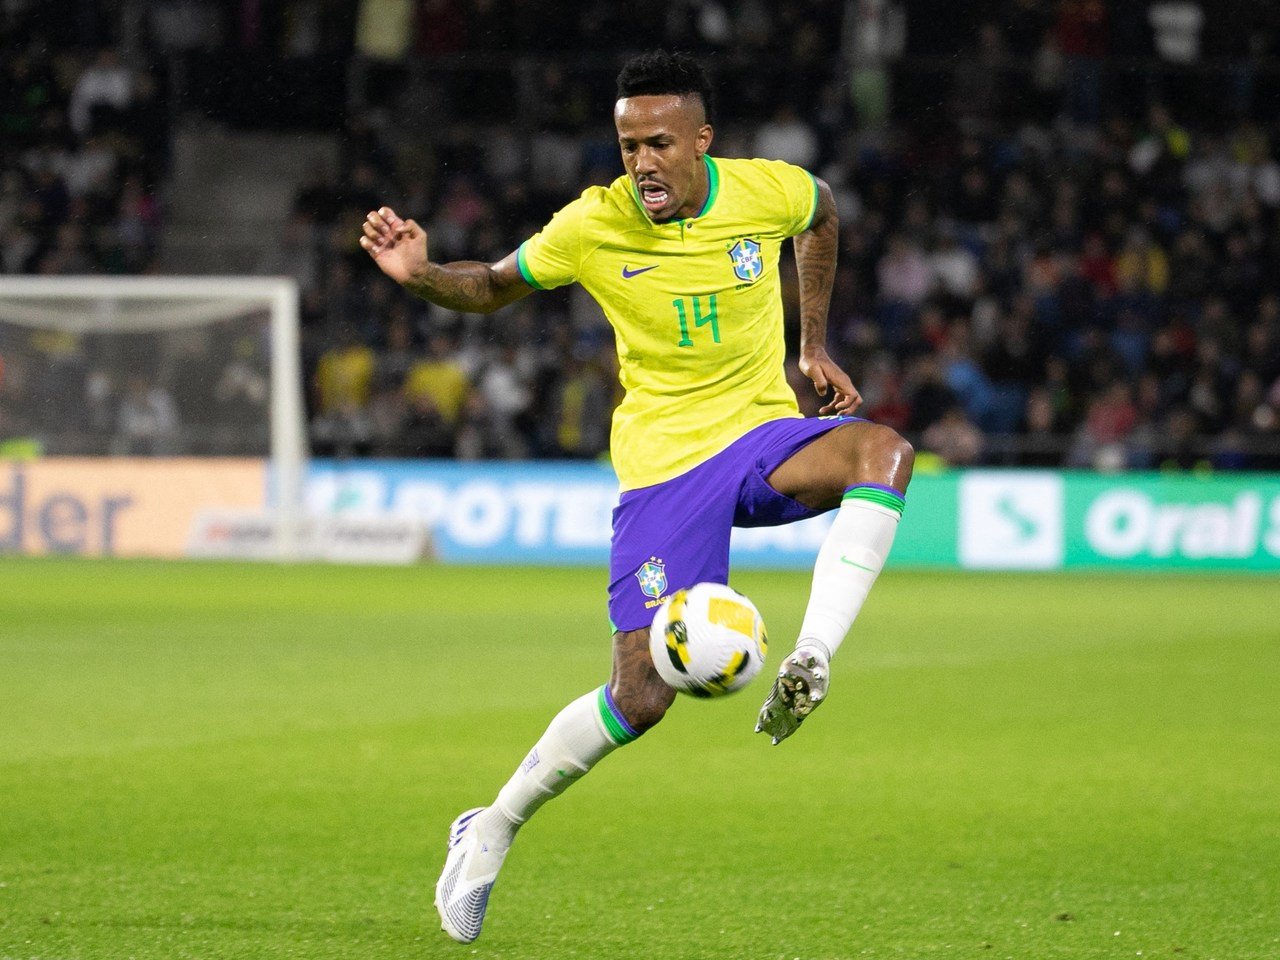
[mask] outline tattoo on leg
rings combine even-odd
[[[661,680],[653,665],[649,650],[649,633],[647,629],[615,633],[613,649],[613,671],[610,681],[610,691],[616,704],[636,730],[643,731],[659,722],[675,698],[675,692]]]

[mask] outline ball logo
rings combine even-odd
[[[674,669],[685,674],[691,659],[688,647],[688,632],[684,617],[684,608],[688,591],[680,590],[671,599],[669,608],[668,621],[664,634],[668,655]]]
[[[760,243],[749,238],[740,238],[727,253],[732,262],[735,275],[738,279],[747,283],[753,283],[763,274],[764,266]]]

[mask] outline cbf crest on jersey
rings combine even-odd
[[[635,575],[638,579],[641,590],[647,596],[659,600],[667,590],[668,584],[664,563],[659,559],[650,557],[650,560],[641,565]]]
[[[735,275],[741,280],[747,283],[753,283],[763,274],[764,266],[760,243],[749,238],[740,238],[728,252],[731,259]]]

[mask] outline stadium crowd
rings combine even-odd
[[[499,260],[588,184],[606,182],[621,172],[610,123],[613,74],[621,51],[660,43],[705,53],[719,86],[715,154],[769,156],[805,165],[833,185],[841,210],[841,253],[828,338],[863,393],[863,414],[899,428],[942,462],[1125,468],[1280,467],[1280,69],[1280,17],[1256,3],[994,0],[969,6],[873,0],[794,0],[776,3],[673,0],[640,10],[606,2],[497,4],[486,0],[367,0],[359,6],[296,1],[282,5],[257,42],[297,60],[299,23],[314,22],[312,51],[342,51],[341,163],[308,175],[261,272],[296,275],[302,287],[313,449],[342,456],[595,457],[604,453],[617,389],[611,332],[596,306],[578,289],[538,294],[490,317],[456,314],[410,299],[371,267],[355,242],[364,212],[384,202],[427,225],[433,259]],[[168,156],[164,73],[128,42],[100,50],[71,38],[20,44],[7,37],[0,237],[5,272],[135,272],[153,269],[163,236],[160,194]],[[222,28],[225,49],[246,36],[243,22]],[[799,387],[802,408],[812,413],[816,399]]]
[[[151,270],[157,254],[161,216],[156,187],[166,172],[169,152],[168,112],[162,100],[161,75],[129,64],[118,47],[11,43],[0,60],[0,268],[6,273],[65,275],[102,272],[137,273]]]

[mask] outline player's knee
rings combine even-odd
[[[893,465],[897,480],[893,485],[898,489],[905,492],[913,473],[915,454],[913,445],[895,431],[890,430],[893,436],[890,446],[888,460]]]
[[[884,483],[904,492],[912,476],[915,454],[913,446],[894,429],[880,424],[871,424],[861,435],[851,463],[855,476],[852,482],[863,482],[874,477],[873,482]]]

